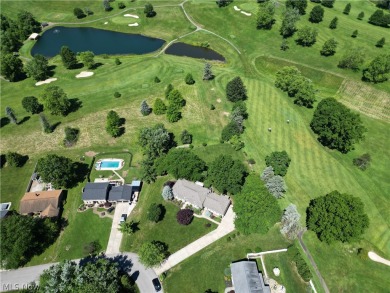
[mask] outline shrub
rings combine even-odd
[[[52,133],[53,131],[53,127],[52,127],[43,113],[40,113],[40,120],[43,132],[46,133]]]
[[[120,9],[124,9],[126,7],[124,3],[123,2],[119,2],[118,4],[118,8]]]
[[[191,73],[188,73],[185,78],[185,83],[189,85],[191,85],[195,83],[195,79],[194,81],[193,77]]]
[[[368,250],[364,248],[358,248],[357,251],[357,255],[360,259],[365,260],[369,259],[368,258]]]
[[[65,138],[63,142],[66,147],[74,146],[73,145],[77,142],[79,134],[79,129],[76,128],[66,127],[64,131],[65,131]]]
[[[207,143],[203,142],[202,145],[202,146],[206,147],[204,146],[207,146]]]
[[[75,16],[79,19],[84,18],[86,16],[81,8],[74,8],[73,12]]]
[[[180,138],[182,143],[185,144],[191,144],[192,142],[192,136],[187,130],[183,130],[183,132],[181,134]]]
[[[154,10],[153,5],[149,3],[148,3],[145,5],[144,12],[147,18],[148,17],[153,17],[157,14]]]
[[[5,156],[6,162],[7,162],[9,166],[14,167],[20,167],[23,165],[24,161],[24,156],[18,153],[14,152],[7,152]]]
[[[115,92],[114,95],[115,98],[117,98],[121,97],[121,94],[119,92]]]
[[[212,104],[210,104],[210,110],[215,110],[215,106]]]
[[[358,30],[356,30],[352,33],[351,37],[356,38],[358,34]]]
[[[364,12],[360,12],[357,18],[358,20],[362,20],[363,19],[365,15]]]
[[[247,159],[249,160],[246,162],[249,162],[247,163],[252,165],[256,163],[254,159],[253,158],[249,158],[251,159]]]
[[[298,273],[305,282],[309,282],[312,277],[312,274],[309,267],[306,262],[303,258],[299,250],[294,245],[290,247],[289,247],[287,252],[288,256],[292,262],[294,262],[297,268]]]
[[[179,210],[176,217],[179,224],[184,225],[189,225],[191,222],[193,218],[193,211],[190,209],[183,209]]]
[[[120,59],[118,58],[115,59],[115,64],[118,65],[122,64],[121,63]]]
[[[161,204],[153,203],[149,207],[147,216],[148,220],[149,220],[156,223],[161,220],[163,212],[163,207]]]
[[[143,116],[148,116],[152,111],[152,110],[149,106],[145,100],[143,100],[141,104],[140,111]]]
[[[385,45],[385,38],[384,37],[382,38],[376,43],[376,47],[381,48]]]
[[[160,78],[156,76],[154,79],[155,84],[156,83],[160,83],[162,81],[159,79]]]
[[[353,164],[363,171],[367,169],[369,166],[371,162],[371,158],[370,154],[366,153],[361,156],[353,159]]]
[[[325,42],[320,52],[321,55],[326,56],[331,56],[335,54],[338,43],[334,38],[332,38],[326,41]]]

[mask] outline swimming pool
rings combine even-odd
[[[98,170],[119,170],[123,168],[124,164],[124,160],[120,159],[102,159],[98,161],[97,161],[95,165],[95,169]]]

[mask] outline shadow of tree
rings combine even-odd
[[[67,113],[65,114],[68,115],[70,113],[75,112],[81,108],[82,106],[82,101],[81,101],[77,98],[71,98],[73,99],[69,99],[70,105],[70,107]]]
[[[6,162],[6,158],[4,154],[1,154],[0,157],[0,168],[2,168]]]
[[[10,123],[10,119],[7,117],[2,117],[0,120],[0,128],[4,127],[5,126]]]
[[[53,133],[57,127],[61,124],[61,122],[58,122],[54,123],[54,124],[50,126]]]
[[[31,117],[30,116],[26,116],[16,124],[20,125],[28,121]]]
[[[55,72],[54,72],[57,67],[56,65],[52,65],[48,67],[48,77],[53,77]]]
[[[91,69],[96,69],[102,66],[103,65],[105,65],[103,63],[99,62],[98,62],[94,64]]]

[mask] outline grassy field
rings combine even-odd
[[[187,226],[180,225],[176,219],[176,214],[179,210],[179,207],[169,202],[164,201],[161,195],[162,188],[164,183],[170,179],[167,177],[160,177],[155,183],[144,185],[142,190],[136,207],[128,219],[139,223],[138,227],[139,231],[135,232],[133,235],[125,236],[122,245],[121,251],[133,251],[137,252],[139,248],[143,243],[154,240],[161,241],[167,244],[169,253],[173,253],[216,228],[216,224],[210,222],[204,219],[194,218],[191,224]],[[151,203],[163,204],[165,211],[163,219],[157,223],[152,222],[147,219],[147,212]],[[212,223],[209,228],[204,225],[208,223]]]
[[[388,111],[390,96],[390,83],[368,84],[360,82],[362,73],[339,69],[337,64],[343,53],[353,47],[362,46],[366,52],[366,64],[378,54],[388,51],[387,45],[382,49],[376,48],[375,43],[387,33],[386,29],[368,24],[367,19],[377,9],[370,1],[353,1],[350,16],[342,14],[346,2],[336,1],[334,9],[325,8],[324,22],[313,25],[320,30],[316,44],[308,49],[295,45],[294,38],[289,39],[290,50],[284,52],[279,49],[282,39],[278,32],[281,23],[282,5],[277,8],[275,26],[269,31],[255,30],[255,16],[248,17],[234,10],[232,5],[219,9],[212,1],[188,1],[185,6],[191,18],[203,27],[220,35],[236,45],[243,54],[238,54],[227,42],[214,35],[200,31],[185,37],[180,41],[198,45],[207,40],[211,48],[226,56],[227,63],[211,62],[216,79],[208,82],[202,81],[204,60],[166,55],[119,56],[123,64],[116,66],[113,58],[95,57],[103,65],[94,70],[94,77],[76,80],[75,76],[80,70],[65,70],[58,56],[51,59],[50,64],[55,66],[56,85],[62,87],[69,97],[81,101],[81,108],[65,117],[54,116],[45,113],[51,123],[61,122],[53,134],[42,134],[38,116],[26,113],[21,105],[22,98],[30,94],[40,98],[45,86],[36,87],[30,78],[14,84],[1,80],[2,106],[12,106],[19,120],[26,118],[22,125],[6,125],[1,128],[0,148],[2,153],[10,150],[29,155],[31,160],[21,169],[6,167],[1,168],[1,201],[11,200],[16,208],[37,159],[50,152],[66,154],[70,151],[62,146],[65,126],[80,127],[80,139],[69,155],[76,159],[87,151],[129,151],[134,155],[129,176],[138,176],[142,152],[136,141],[140,127],[163,123],[178,139],[182,130],[187,129],[193,136],[194,151],[208,163],[220,153],[228,153],[241,160],[255,159],[254,171],[260,172],[264,167],[264,157],[273,151],[286,150],[292,160],[286,178],[288,190],[280,205],[284,208],[292,201],[303,215],[310,199],[323,195],[333,190],[350,193],[362,199],[370,219],[370,227],[359,242],[348,245],[337,244],[329,246],[320,242],[310,233],[305,236],[305,240],[331,292],[357,292],[361,291],[382,292],[389,286],[384,265],[361,260],[353,253],[359,247],[370,249],[390,259],[390,221],[388,216],[390,187],[388,167],[390,163]],[[287,95],[273,86],[275,73],[281,66],[294,65],[313,81],[318,91],[318,100],[333,95],[360,114],[368,130],[365,140],[349,153],[344,155],[322,147],[308,126],[314,110],[296,107]],[[140,15],[139,27],[129,28],[117,8],[110,12],[104,12],[97,1],[83,1],[83,6],[88,6],[96,13],[82,20],[76,20],[72,12],[75,5],[72,1],[57,2],[48,9],[48,1],[1,1],[2,14],[11,15],[26,7],[42,21],[63,22],[84,22],[96,19],[100,20],[83,25],[105,29],[139,33],[171,40],[194,29],[177,6],[157,7],[164,5],[177,5],[179,1],[155,2],[157,18],[145,19],[142,12],[144,1],[126,2],[127,8],[137,8],[126,12]],[[246,248],[261,246],[263,250],[283,247],[287,244],[276,229],[265,235],[240,236],[229,243],[224,238],[171,270],[164,284],[167,292],[182,292],[190,287],[195,293],[207,289],[220,290],[224,289],[223,270],[230,262],[244,257]],[[81,257],[84,243],[77,242],[80,235],[85,235],[82,242],[90,242],[99,238],[103,247],[107,242],[111,220],[101,219],[94,215],[77,213],[82,185],[69,192],[65,209],[69,224],[57,242],[42,256],[32,260],[32,264],[72,257]],[[179,233],[196,232],[186,237],[157,234],[175,224],[172,220],[176,207],[166,204],[166,219],[156,225],[145,222],[145,210],[151,201],[161,202],[161,187],[166,178],[161,178],[154,184],[144,186],[138,206],[133,215],[134,219],[140,220],[140,231],[124,240],[123,250],[136,250],[136,245],[156,237],[168,244],[173,252],[204,233],[204,223],[194,222]],[[245,143],[244,154],[233,151],[228,144],[219,145],[221,129],[227,123],[231,104],[225,99],[225,88],[228,81],[237,75],[241,76],[248,89],[248,118],[243,139]],[[164,116],[141,116],[139,109],[142,99],[152,105],[156,98],[163,98],[165,86],[171,83],[182,92],[187,103],[183,110],[183,119],[174,124],[169,124]],[[106,113],[112,109],[126,119],[124,135],[113,140],[104,130]],[[303,292],[307,289],[289,272],[279,279],[290,292]],[[332,36],[340,43],[334,57],[322,57],[319,53],[323,42]],[[351,165],[354,158],[368,152],[372,156],[372,165],[364,172]],[[271,267],[277,264],[285,273],[293,270],[282,256],[268,259]],[[256,13],[257,4],[253,1],[233,3],[248,12]],[[314,4],[309,1],[307,13],[298,23],[298,28],[309,24],[308,15]],[[196,84],[191,86],[184,84],[184,77],[189,72],[193,74]],[[336,15],[339,19],[338,29],[328,29],[329,21]],[[21,50],[23,55],[28,56],[32,41]],[[355,18],[360,11],[365,11],[365,18],[362,22]],[[360,32],[356,39],[349,37],[355,28]],[[113,98],[115,90],[122,94],[122,98]],[[157,85],[153,80],[156,75],[163,81]],[[210,103],[217,108],[210,110]]]

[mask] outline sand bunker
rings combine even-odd
[[[240,11],[241,9],[236,6],[234,6],[234,10],[236,11]]]
[[[109,23],[107,22],[104,23],[105,25]]]
[[[130,17],[137,18],[138,20],[139,16],[131,14],[125,14],[124,17]]]
[[[88,77],[94,75],[94,72],[83,71],[77,75],[76,74],[76,78],[81,78]]]
[[[47,84],[57,80],[57,78],[51,78],[47,79],[43,81],[36,82],[35,85],[38,86],[43,84]]]
[[[137,23],[131,23],[133,24],[128,24],[128,26],[139,26],[139,24]]]
[[[241,13],[247,16],[251,16],[253,14],[243,11],[241,11]]]
[[[375,253],[371,251],[367,253],[369,254],[368,255],[370,259],[376,262],[378,262],[384,264],[388,266],[390,266],[390,261],[385,259],[381,257]]]

